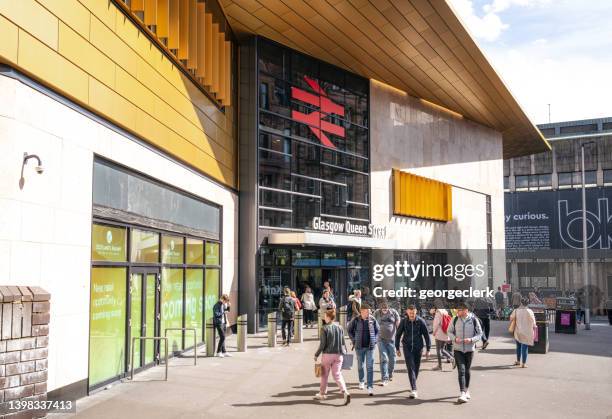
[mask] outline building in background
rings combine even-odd
[[[612,117],[588,120],[571,121],[539,125],[541,132],[546,136],[552,147],[551,151],[504,160],[504,177],[506,221],[506,242],[508,261],[508,278],[514,289],[529,291],[535,288],[571,293],[579,291],[584,288],[582,245],[582,178],[581,149],[584,144],[586,192],[588,217],[587,231],[589,254],[589,281],[593,287],[596,309],[612,295],[612,224],[612,206],[609,201],[612,196]]]
[[[48,387],[49,399],[80,397],[128,374],[132,338],[164,336],[167,329],[195,328],[197,345],[213,342],[211,309],[221,292],[231,294],[230,324],[237,314],[248,314],[250,331],[265,327],[265,314],[275,310],[281,286],[287,285],[301,292],[307,284],[319,294],[324,281],[330,281],[339,303],[345,303],[351,289],[374,287],[369,271],[374,263],[399,261],[448,263],[444,251],[459,250],[464,263],[480,257],[489,267],[473,286],[494,286],[506,279],[506,260],[494,261],[493,251],[504,248],[502,159],[540,152],[548,147],[446,2],[401,1],[388,3],[374,1],[335,3],[191,0],[22,0],[0,2],[0,274],[5,284],[41,286],[53,295],[49,342]],[[163,354],[158,344],[135,345],[135,368],[153,366]],[[191,348],[191,332],[168,331],[172,355]],[[441,276],[417,283],[419,287],[440,288],[460,286]],[[392,288],[411,283],[391,277],[385,285]]]

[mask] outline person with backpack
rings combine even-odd
[[[365,303],[361,305],[360,316],[352,319],[347,326],[348,334],[357,355],[359,382],[359,389],[364,389],[365,385],[364,363],[366,364],[367,374],[367,389],[369,396],[373,396],[373,380],[374,358],[373,353],[376,346],[379,334],[379,327],[378,323],[374,317],[370,315],[370,307]]]
[[[426,345],[426,357],[429,358],[431,343],[429,333],[425,320],[417,315],[417,308],[412,304],[407,307],[406,312],[407,317],[401,320],[395,339],[395,344],[397,356],[401,356],[400,343],[404,352],[404,357],[408,372],[411,389],[409,397],[413,399],[418,398],[416,381],[418,377],[423,349]]]
[[[394,345],[395,341],[395,335],[401,319],[399,313],[394,309],[390,307],[385,299],[380,304],[380,308],[374,312],[374,316],[378,323],[380,328],[380,334],[378,344],[381,368],[381,385],[386,386],[392,379],[395,366],[396,357]]]
[[[225,344],[225,333],[227,326],[227,318],[226,314],[230,309],[231,306],[228,294],[223,294],[218,302],[213,307],[213,324],[219,337],[219,341],[217,347],[216,356],[221,358],[232,356],[226,351]]]
[[[316,364],[318,358],[322,353],[321,364],[320,391],[315,395],[315,399],[324,401],[327,397],[327,387],[330,370],[336,383],[341,390],[344,396],[344,404],[349,405],[351,398],[341,371],[346,347],[344,339],[344,332],[342,328],[334,323],[336,313],[336,309],[330,309],[325,312],[324,319],[324,324],[321,330],[320,343],[314,358]]]
[[[282,334],[282,338],[285,342],[284,346],[289,346],[293,332],[293,322],[296,309],[296,305],[294,299],[292,298],[290,289],[287,287],[285,287],[283,293],[284,294],[279,303],[279,309],[281,316],[282,323],[281,324]]]
[[[453,368],[455,367],[454,362],[454,358],[450,352],[446,348],[449,342],[449,338],[447,333],[452,319],[451,315],[443,308],[438,308],[435,306],[430,310],[433,317],[432,333],[434,337],[436,345],[436,353],[438,362],[438,366],[432,369],[442,371],[442,356],[449,363],[453,363]]]
[[[452,321],[448,329],[448,335],[454,345],[454,355],[458,373],[458,378],[460,390],[460,395],[458,398],[458,403],[467,403],[471,396],[469,391],[470,381],[470,371],[474,353],[476,342],[480,340],[482,335],[482,329],[480,323],[474,314],[470,312],[468,306],[463,301],[457,304],[457,316]]]

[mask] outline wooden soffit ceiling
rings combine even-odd
[[[449,109],[469,119],[495,129],[503,134],[504,159],[550,150],[550,146],[522,109],[446,1],[440,0],[219,0],[232,28],[238,35],[257,34],[371,79],[375,79],[405,91],[409,94]]]

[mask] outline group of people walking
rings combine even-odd
[[[381,386],[387,386],[392,381],[397,357],[404,357],[410,385],[409,398],[418,399],[417,385],[422,357],[429,358],[432,342],[426,321],[417,312],[417,308],[413,305],[408,306],[405,312],[405,317],[401,318],[398,312],[383,301],[377,310],[373,310],[368,303],[361,302],[352,306],[359,311],[345,327],[357,361],[359,389],[367,391],[370,396],[374,396],[374,351],[378,347],[380,359]],[[443,370],[443,360],[457,370],[459,393],[457,403],[467,403],[470,399],[471,369],[477,342],[482,340],[485,335],[481,321],[470,309],[466,303],[458,303],[452,313],[441,307],[431,308],[433,319],[432,332],[436,347],[437,366],[433,370]],[[350,403],[350,396],[342,372],[343,358],[348,351],[344,342],[344,329],[334,322],[336,315],[335,307],[326,310],[324,323],[320,336],[320,344],[315,355],[315,362],[321,354],[321,380],[319,392],[314,397],[319,400],[327,399],[328,376],[330,372],[343,393],[345,404]],[[517,350],[517,365],[526,366],[527,352],[528,346],[533,345],[535,322],[533,311],[527,307],[529,300],[524,299],[519,307],[514,310],[511,316],[510,330],[514,334]]]

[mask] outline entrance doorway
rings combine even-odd
[[[336,268],[298,268],[294,270],[294,281],[293,286],[299,299],[306,289],[306,287],[310,287],[313,293],[316,305],[322,296],[323,286],[327,280],[332,290],[335,303],[340,306],[346,303],[345,281],[344,278],[346,269]]]
[[[129,334],[127,344],[128,363],[131,362],[132,337],[153,337],[160,336],[160,278],[158,269],[144,268],[132,268],[130,277],[129,290],[128,322]],[[134,368],[136,369],[148,366],[159,360],[159,342],[150,340],[137,340],[134,344]]]

